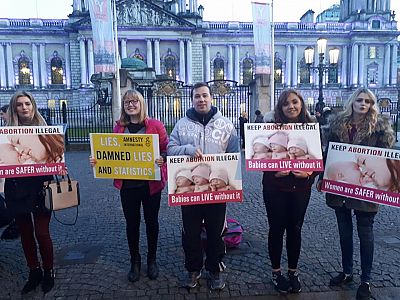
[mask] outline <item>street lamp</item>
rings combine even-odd
[[[317,43],[319,58],[319,62],[317,66],[312,66],[313,62],[314,54],[314,49],[311,47],[307,47],[304,52],[305,56],[305,60],[308,68],[313,71],[318,72],[319,83],[318,88],[319,86],[319,92],[318,101],[316,105],[315,110],[321,113],[325,105],[324,103],[323,90],[323,82],[324,74],[330,70],[337,70],[337,66],[339,54],[339,48],[334,48],[329,51],[329,59],[330,65],[324,64],[324,58],[327,44],[327,40],[323,38],[317,39]]]

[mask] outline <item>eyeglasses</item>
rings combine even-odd
[[[132,99],[128,100],[124,100],[123,102],[124,106],[135,105],[139,103],[139,100],[137,99]]]

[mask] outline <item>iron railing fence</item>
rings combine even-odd
[[[66,125],[66,143],[89,143],[89,133],[106,132],[112,132],[113,125],[112,120],[112,107],[96,105],[85,107],[66,107],[64,103],[61,108],[41,108],[39,109],[49,125]],[[135,86],[143,95],[148,105],[148,115],[163,122],[168,132],[171,132],[176,122],[185,115],[186,111],[192,106],[191,92],[192,86],[187,86],[178,81],[164,80],[157,80],[147,85],[139,85]],[[213,93],[213,105],[219,108],[224,116],[230,119],[239,132],[239,118],[242,111],[250,111],[250,87],[245,85],[239,85],[234,81],[210,81],[208,83]]]

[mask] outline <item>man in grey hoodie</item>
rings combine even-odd
[[[192,88],[191,95],[193,106],[186,112],[186,116],[177,122],[171,134],[167,150],[167,155],[186,155],[200,157],[204,154],[232,153],[239,152],[239,143],[235,127],[230,120],[222,116],[221,112],[211,104],[212,99],[210,87],[205,83],[197,83]],[[225,227],[226,209],[226,203],[210,204],[181,206],[183,224],[182,243],[185,254],[185,266],[188,272],[185,284],[186,288],[193,288],[197,286],[203,266],[203,250],[201,240],[201,228],[203,220],[207,231],[207,242],[205,268],[208,272],[208,284],[211,290],[220,290],[225,287],[225,283],[220,273],[225,267],[222,261],[225,254],[225,246],[222,235]]]

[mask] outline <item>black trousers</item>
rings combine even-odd
[[[150,196],[148,184],[139,188],[129,188],[120,190],[121,201],[125,219],[126,219],[126,232],[132,263],[141,261],[141,258],[139,250],[140,226],[141,218],[141,205],[143,205],[144,218],[146,226],[147,243],[148,249],[147,260],[156,260],[157,245],[159,230],[159,224],[158,219],[161,196],[161,192],[155,194]]]
[[[287,192],[263,189],[263,195],[269,224],[268,245],[269,254],[273,270],[274,269],[279,269],[280,267],[283,244],[283,237],[286,230],[286,246],[288,261],[288,269],[297,269],[301,246],[301,231],[306,211],[312,190],[308,190],[296,192]]]
[[[207,236],[206,256],[205,267],[209,272],[216,273],[223,270],[224,266],[222,260],[225,254],[225,245],[222,235],[225,227],[226,211],[226,203],[221,203],[219,204],[190,205],[181,207],[183,224],[182,243],[185,254],[185,267],[189,272],[200,271],[203,267],[203,250],[201,238],[201,228],[203,220],[206,228]]]

